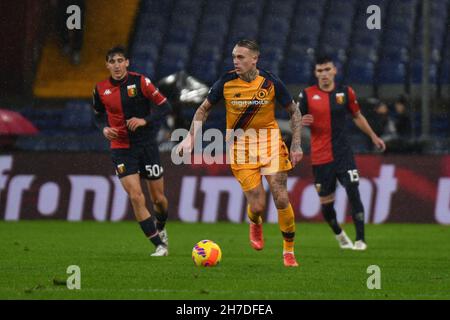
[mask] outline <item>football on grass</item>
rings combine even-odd
[[[196,266],[212,267],[218,264],[221,260],[222,255],[220,247],[214,242],[210,240],[202,240],[195,245],[192,251],[192,258]]]

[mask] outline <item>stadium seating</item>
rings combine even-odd
[[[345,77],[344,81],[351,84],[359,95],[366,96],[373,96],[374,92],[375,72],[375,67],[379,60],[379,54],[381,41],[382,31],[377,29],[367,29],[367,7],[374,5],[380,7],[381,12],[386,12],[387,0],[379,0],[375,1],[369,0],[362,0],[356,4],[356,11],[351,38],[351,46],[347,49],[348,61],[345,67]],[[382,25],[383,27],[383,18]]]
[[[231,54],[234,44],[241,38],[257,39],[261,47],[259,66],[276,74],[296,93],[299,89],[314,82],[313,70],[315,54],[325,51],[335,59],[338,70],[337,81],[352,85],[360,97],[369,97],[375,95],[384,99],[393,99],[406,92],[413,98],[419,98],[423,64],[422,39],[423,22],[421,6],[422,2],[418,0],[251,0],[244,1],[234,0],[212,1],[208,0],[142,0],[135,23],[130,45],[132,70],[144,73],[156,81],[165,76],[183,70],[209,85],[213,84],[224,72],[233,69]],[[430,39],[431,55],[429,79],[433,96],[440,94],[439,98],[450,99],[450,33],[448,27],[450,0],[432,0],[431,4]],[[92,113],[85,102],[77,101],[61,110],[24,111],[47,137],[55,136],[57,132],[92,134]],[[381,8],[381,30],[369,30],[366,25],[368,14],[367,9],[372,4]],[[35,141],[35,148],[52,148],[56,150],[65,146],[56,139],[45,142]],[[223,114],[211,115],[210,127],[220,127],[223,123]],[[77,147],[90,148],[105,147],[102,140],[88,139],[89,143]],[[434,133],[447,132],[448,122],[443,121]],[[25,138],[20,143],[30,146],[33,138]],[[78,142],[72,142],[66,147],[76,149]]]
[[[450,32],[448,32],[446,37],[445,46],[443,50],[443,57],[440,69],[440,73],[439,80],[441,91],[441,96],[446,99],[450,99]]]
[[[136,27],[136,34],[132,47],[134,64],[158,79],[168,74],[184,69],[210,85],[224,72],[232,68],[231,51],[236,41],[244,37],[258,40],[262,50],[260,66],[276,73],[289,85],[312,82],[310,66],[316,52],[326,52],[336,59],[339,71],[337,80],[368,88],[363,94],[369,96],[378,91],[380,95],[390,98],[407,89],[410,80],[413,85],[420,83],[422,76],[419,66],[422,60],[421,44],[422,40],[421,2],[417,0],[344,0],[338,1],[318,0],[314,1],[300,0],[254,0],[244,1],[228,0],[219,2],[174,0],[161,3],[155,0],[144,0]],[[430,79],[434,84],[439,85],[446,79],[444,43],[448,33],[447,23],[449,0],[431,1],[431,13],[433,17],[431,25],[431,50],[432,62]],[[368,15],[367,8],[371,5],[378,5],[382,13],[382,30],[369,30],[366,25]]]
[[[203,10],[203,19],[201,20],[197,35],[197,40],[191,55],[190,65],[188,71],[194,76],[210,84],[211,84],[218,78],[219,74],[218,65],[222,63],[223,49],[228,31],[232,5],[234,0],[227,1],[215,2],[207,1]]]
[[[91,105],[89,101],[79,100],[68,101],[63,109],[45,108],[47,109],[35,109],[31,108],[22,110],[21,113],[33,123],[39,129],[40,134],[36,136],[24,137],[20,137],[17,142],[16,148],[26,150],[34,150],[38,151],[42,150],[61,151],[104,151],[108,150],[108,143],[94,125],[93,113]]]
[[[71,101],[66,104],[63,112],[62,123],[62,127],[68,129],[77,129],[86,130],[91,129],[94,121],[93,116],[92,108],[90,104],[83,101]]]
[[[33,35],[38,37],[40,45],[31,54],[29,63],[39,55],[39,64],[26,67],[32,73],[36,72],[33,84],[33,93],[35,97],[46,99],[90,99],[93,84],[104,79],[106,72],[104,62],[105,52],[116,44],[131,45],[130,32],[136,24],[136,17],[140,15],[140,0],[99,0],[97,1],[81,1],[86,3],[86,9],[82,15],[83,42],[80,54],[80,59],[74,59],[73,62],[80,62],[73,64],[62,49],[63,43],[58,42],[57,30],[59,31],[56,15],[52,13],[51,8],[63,1],[52,1],[53,5],[48,2],[39,9],[45,12],[41,20],[32,22],[33,28],[31,34],[22,34],[24,40]],[[61,13],[62,22],[66,21],[63,16],[66,13]],[[36,15],[31,10],[31,15]],[[145,38],[147,42],[151,38]],[[30,10],[30,6],[25,10]]]

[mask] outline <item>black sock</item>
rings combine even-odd
[[[330,202],[332,203],[322,204],[322,212],[325,219],[336,235],[341,234],[342,230],[337,221],[336,214],[334,207],[334,202]]]
[[[365,223],[364,220],[364,212],[355,212],[355,210],[352,210],[352,216],[356,231],[356,238],[357,242],[359,240],[365,241],[364,232]]]
[[[352,211],[352,216],[356,231],[356,241],[360,240],[364,241],[364,223],[365,225],[364,216],[364,208],[361,201],[359,192],[357,184],[352,184],[346,188],[347,193],[349,201],[351,205]]]
[[[155,210],[156,222],[156,226],[158,230],[158,231],[162,231],[164,229],[168,216],[168,211],[166,210],[162,212],[158,212],[159,208],[156,207]]]
[[[147,219],[139,222],[140,225],[142,230],[147,238],[156,246],[160,245],[164,245],[160,237],[157,229],[155,225],[154,218],[150,217]]]

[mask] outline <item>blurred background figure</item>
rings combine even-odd
[[[412,134],[411,117],[410,119],[409,112],[406,106],[406,100],[403,96],[394,103],[395,117],[395,128],[396,132],[399,137],[408,139],[411,138]]]
[[[385,140],[387,147],[387,152],[392,153],[421,153],[423,148],[425,145],[413,137],[411,119],[407,107],[407,101],[406,97],[402,96],[392,104],[392,111],[388,106],[388,104],[382,101],[379,101],[375,104],[374,111],[371,118],[371,124],[373,124],[374,131]]]
[[[392,140],[397,138],[397,133],[395,124],[394,119],[390,116],[388,107],[386,103],[380,101],[375,107],[375,114],[374,125],[373,123],[375,133],[383,139],[387,143]]]
[[[85,18],[85,0],[52,0],[51,4],[54,17],[54,31],[57,35],[59,44],[64,54],[70,57],[71,64],[78,65],[81,61],[81,51],[83,43],[83,34]],[[81,21],[82,28],[70,30],[67,26],[67,19],[70,17],[70,13],[67,13],[67,8],[73,5],[80,7]]]

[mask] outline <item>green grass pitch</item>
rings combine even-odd
[[[296,254],[300,264],[300,268],[285,268],[282,263],[281,248],[281,236],[277,224],[264,224],[266,248],[259,252],[252,250],[248,242],[248,226],[244,224],[219,223],[215,224],[189,224],[177,222],[169,222],[170,252],[169,257],[153,258],[148,255],[154,250],[142,233],[137,223],[130,222],[110,223],[82,222],[76,223],[49,221],[23,221],[19,222],[0,222],[0,299],[202,299],[444,299],[450,299],[450,227],[435,225],[390,224],[382,225],[367,225],[366,236],[369,247],[365,252],[340,250],[327,224],[297,224]],[[199,268],[194,266],[190,256],[193,245],[203,239],[212,239],[221,246],[223,255],[221,264],[213,268]],[[66,270],[69,265],[78,265],[81,269],[81,290],[70,290],[65,286]],[[371,265],[378,265],[381,271],[381,289],[369,290],[366,285],[369,275],[366,268]],[[348,235],[354,236],[354,225],[345,225]]]

